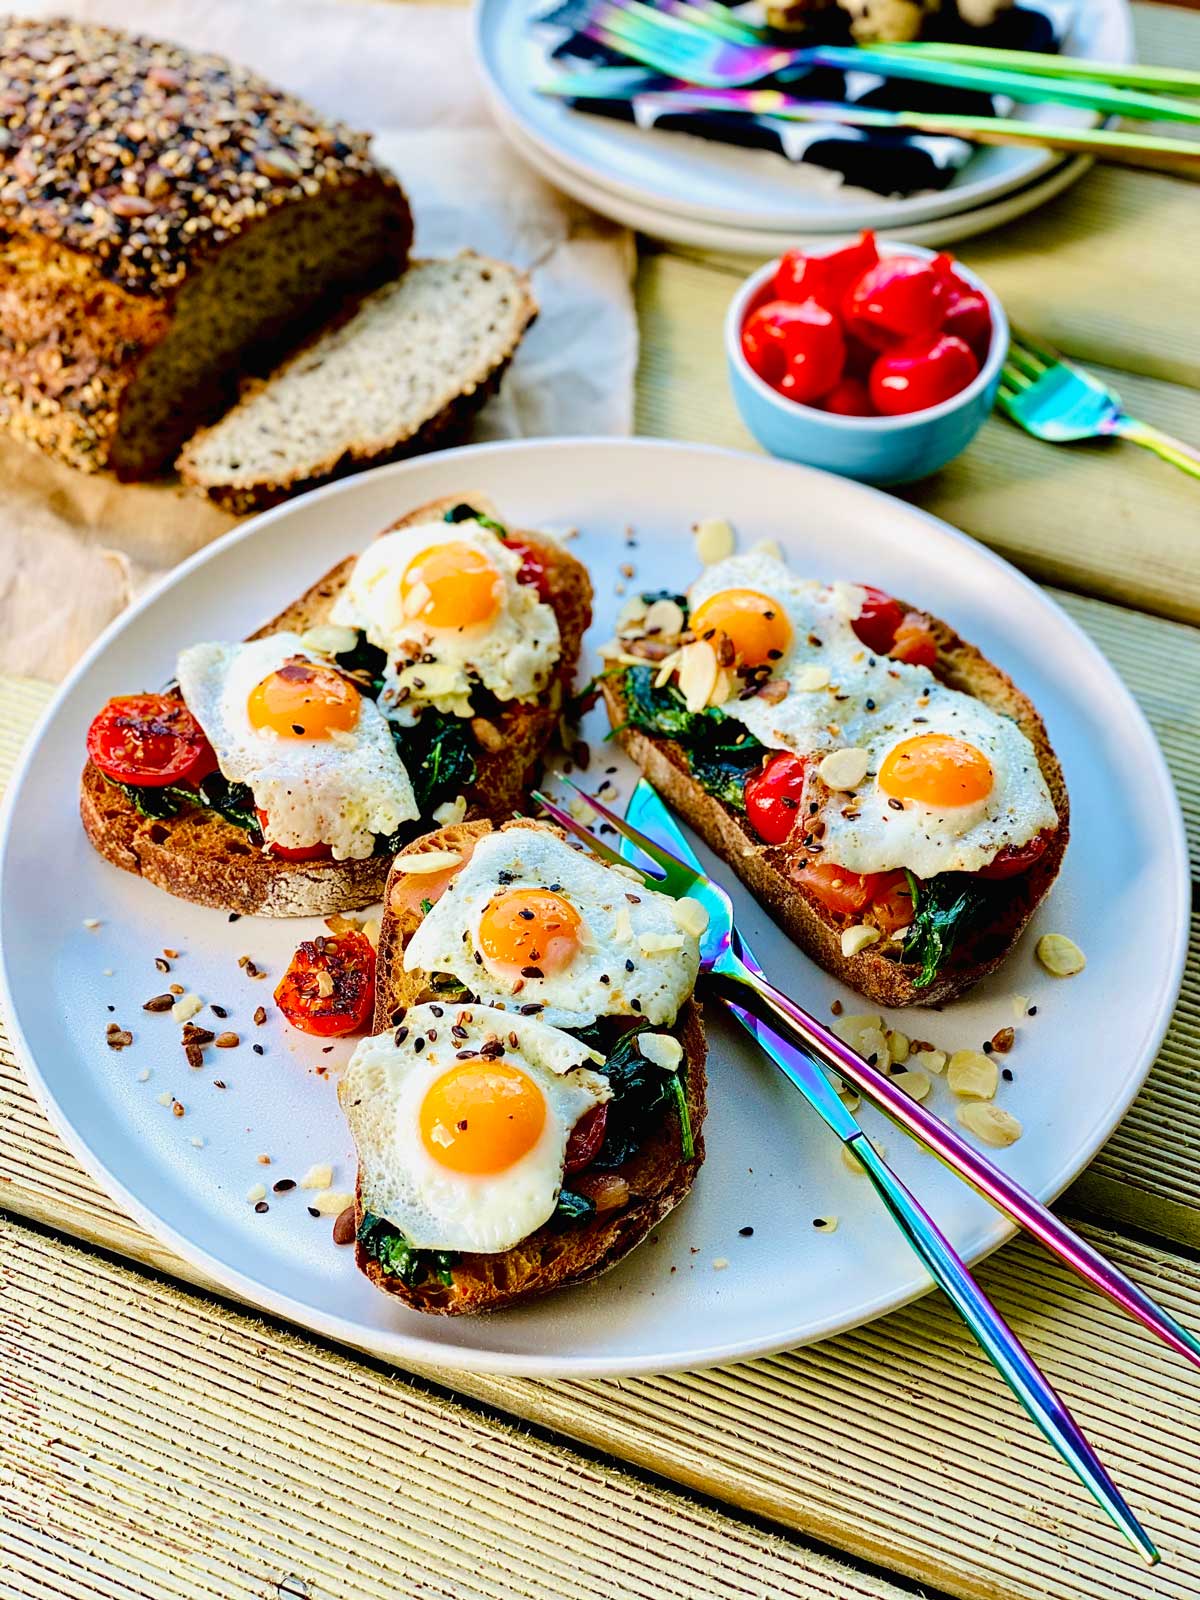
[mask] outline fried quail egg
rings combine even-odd
[[[396,1226],[414,1247],[496,1253],[517,1245],[548,1220],[557,1204],[569,1136],[580,1118],[612,1097],[607,1079],[591,1069],[604,1060],[574,1038],[537,1018],[515,1016],[474,1004],[465,1006],[419,1005],[408,1010],[402,1028],[360,1041],[342,1078],[338,1093],[357,1146],[363,1207]]]
[[[471,520],[451,524],[441,521],[397,529],[374,540],[357,560],[346,586],[334,603],[332,621],[363,630],[370,642],[388,653],[388,673],[380,703],[402,715],[425,703],[462,716],[471,715],[470,693],[476,681],[501,700],[535,700],[549,683],[562,649],[556,614],[531,585],[518,581],[522,556],[480,522]]]
[[[690,590],[691,627],[697,638],[714,640],[744,668],[757,669],[766,692],[730,700],[722,707],[768,748],[789,750],[808,759],[806,831],[825,860],[861,874],[907,868],[924,879],[946,871],[974,872],[988,865],[1002,848],[1024,844],[1058,820],[1035,750],[1016,723],[974,697],[941,684],[928,668],[874,654],[852,628],[862,606],[863,589],[848,583],[823,584],[795,577],[776,557],[750,551],[707,568]]]
[[[559,1027],[585,1027],[602,1015],[640,1015],[656,1026],[669,1025],[694,986],[700,960],[696,935],[684,924],[698,908],[693,901],[684,907],[664,894],[644,888],[640,879],[570,847],[558,834],[540,827],[508,827],[483,838],[449,887],[423,919],[405,951],[405,968],[453,974],[474,996],[510,1011],[535,1005],[544,1020]]]
[[[287,850],[329,845],[335,859],[361,859],[373,854],[376,834],[388,835],[419,814],[410,779],[399,757],[388,724],[376,704],[329,663],[305,650],[296,634],[285,631],[243,644],[205,643],[186,649],[177,660],[177,675],[183,697],[211,744],[224,777],[249,786],[263,821],[264,840]]]

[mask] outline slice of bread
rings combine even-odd
[[[114,865],[143,876],[178,897],[238,913],[277,916],[325,915],[369,905],[381,898],[390,864],[389,857],[375,856],[360,861],[287,862],[252,844],[243,829],[205,808],[189,809],[163,821],[147,818],[88,761],[81,782],[81,817],[94,848]],[[553,682],[536,703],[508,702],[493,722],[472,719],[476,779],[466,792],[469,817],[507,818],[522,803],[556,728],[564,696],[575,675],[582,636],[590,621],[592,588],[585,568],[559,543],[523,530],[519,536],[536,550],[546,567],[548,600],[558,619],[562,651]],[[251,637],[287,630],[301,631],[328,620],[334,600],[348,580],[356,558],[348,557]],[[486,515],[497,515],[486,495],[466,494],[445,497],[415,509],[383,531],[434,520],[464,500]]]
[[[682,1043],[687,1066],[685,1089],[695,1155],[683,1157],[678,1116],[669,1109],[635,1154],[612,1174],[628,1184],[628,1204],[599,1213],[588,1222],[562,1227],[546,1224],[512,1249],[498,1254],[462,1253],[455,1262],[450,1285],[435,1279],[411,1287],[383,1271],[360,1243],[356,1247],[358,1266],[376,1286],[422,1311],[455,1314],[494,1310],[539,1296],[555,1288],[592,1279],[622,1259],[687,1195],[704,1158],[703,1125],[706,1107],[706,1042],[699,1003],[693,997],[684,1004],[672,1030]],[[374,1032],[391,1029],[403,1010],[437,995],[428,988],[428,974],[404,970],[403,951],[420,923],[422,911],[405,890],[402,862],[407,855],[433,850],[466,854],[493,826],[486,821],[449,826],[412,842],[397,859],[387,890],[378,955]],[[360,1224],[367,1208],[359,1182],[355,1221]],[[431,890],[435,879],[424,875],[414,880]],[[571,1180],[572,1187],[585,1188],[586,1172]],[[440,892],[448,879],[442,873],[433,892]],[[549,825],[523,822],[502,825],[524,827]]]
[[[260,510],[313,487],[376,464],[461,441],[478,411],[495,390],[537,308],[526,275],[503,263],[467,251],[452,260],[414,261],[405,274],[376,290],[267,377],[248,386],[236,407],[188,441],[176,464],[184,481],[236,514]]]
[[[1036,708],[1011,679],[943,621],[928,617],[939,647],[935,675],[950,687],[972,695],[997,712],[1012,718],[1033,745],[1060,823],[1048,848],[1027,872],[996,885],[995,918],[960,940],[929,986],[914,987],[921,970],[900,960],[900,945],[872,945],[852,957],[842,954],[841,933],[853,918],[838,919],[789,873],[795,856],[787,847],[765,845],[741,813],[706,791],[692,777],[684,750],[676,743],[624,726],[628,716],[621,675],[603,681],[606,708],[620,742],[658,792],[733,869],[794,941],[823,968],[882,1007],[936,1006],[959,996],[1000,965],[1057,876],[1069,838],[1069,803],[1062,770]]]

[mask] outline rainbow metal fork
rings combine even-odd
[[[713,981],[722,997],[759,1018],[764,1010],[805,1053],[846,1079],[1019,1225],[1024,1226],[1087,1281],[1159,1335],[1172,1348],[1200,1367],[1200,1341],[1101,1255],[983,1155],[901,1090],[772,984],[747,960],[733,921],[731,901],[724,889],[588,794],[583,796],[592,808],[661,870],[662,876],[646,875],[649,884],[676,897],[688,895],[700,900],[709,912],[709,926],[701,945],[701,970]],[[1104,1479],[1089,1479],[1081,1470],[1080,1476],[1147,1560],[1154,1559],[1153,1548],[1126,1507],[1097,1493]],[[534,796],[561,825],[607,859],[617,863],[623,859],[555,803],[540,795]],[[648,785],[639,785],[635,807],[644,821],[665,811]],[[1064,1449],[1063,1454],[1079,1472],[1080,1464]]]
[[[1014,330],[1001,378],[996,406],[1032,436],[1051,443],[1067,443],[1092,438],[1117,437],[1142,446],[1194,477],[1200,478],[1200,451],[1147,423],[1131,418],[1125,411],[1119,396],[1096,376]]]

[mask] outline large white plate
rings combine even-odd
[[[13,783],[0,852],[0,928],[6,1013],[35,1087],[70,1146],[119,1202],[145,1226],[231,1292],[329,1336],[407,1362],[548,1375],[616,1374],[694,1366],[812,1341],[877,1315],[922,1291],[927,1283],[890,1223],[795,1094],[712,1012],[708,1158],[692,1196],[626,1263],[598,1282],[486,1320],[422,1318],[372,1290],[294,1191],[257,1216],[245,1196],[253,1183],[301,1175],[309,1162],[334,1160],[338,1185],[351,1185],[351,1150],[326,1069],[346,1054],[249,1019],[310,922],[240,921],[177,901],[104,863],[85,843],[75,809],[87,722],[106,697],[166,680],[178,645],[206,637],[237,638],[406,509],[437,495],[486,490],[517,524],[579,527],[577,550],[596,576],[594,643],[611,633],[621,587],[683,585],[696,566],[689,529],[699,517],[728,515],[745,541],[773,534],[806,572],[870,579],[944,615],[1013,674],[1042,707],[1073,792],[1073,834],[1060,884],[1002,973],[967,1002],[903,1022],[907,1032],[951,1046],[976,1045],[1010,1020],[1013,992],[1028,994],[1040,1010],[1021,1030],[1001,1100],[1024,1120],[1025,1137],[1001,1157],[1014,1176],[1044,1197],[1059,1191],[1112,1132],[1152,1062],[1177,992],[1184,950],[1186,866],[1180,813],[1161,756],[1144,720],[1106,661],[1044,594],[989,552],[914,508],[850,482],[764,458],[656,441],[560,441],[484,446],[385,468],[311,494],[238,529],[195,557],[111,627],[57,696]],[[207,1000],[225,1004],[244,1044],[193,1073],[184,1064],[175,1023],[140,1009],[166,982],[153,965],[164,946],[180,952],[172,975]],[[1007,1232],[994,1212],[902,1137],[888,1134],[896,1164],[968,1257],[996,1246]],[[768,969],[803,1002],[825,1015],[835,994],[853,1009],[856,1000],[804,960],[744,894],[737,895],[742,924]],[[1075,935],[1088,951],[1087,971],[1069,982],[1048,979],[1032,960],[1033,937],[1050,928]],[[135,1044],[118,1055],[102,1042],[110,1020],[131,1027]],[[269,971],[267,982],[250,981],[235,963],[245,953]],[[595,727],[593,777],[610,753]],[[837,1231],[814,1232],[812,1218],[834,1214]],[[188,1112],[176,1119],[159,1095],[176,1095]]]
[[[709,251],[773,258],[789,247],[828,249],[832,235],[763,229],[710,223],[642,204],[607,188],[599,199],[599,185],[568,169],[513,125],[506,130],[515,148],[553,184],[576,199],[629,228],[676,245]],[[876,228],[878,237],[938,248],[979,234],[1017,218],[1046,203],[1082,177],[1092,164],[1088,156],[1076,156],[1052,168],[1047,174],[975,208],[919,223],[906,223],[902,229]]]
[[[603,213],[613,215],[613,196],[662,218],[674,231],[661,236],[679,239],[684,218],[706,225],[799,234],[843,233],[869,227],[908,237],[910,228],[988,204],[1061,166],[1055,153],[1012,147],[980,148],[945,190],[889,199],[838,182],[835,175],[762,151],[743,150],[679,133],[640,129],[610,119],[579,113],[533,89],[539,63],[526,21],[545,8],[543,0],[478,0],[476,15],[477,52],[493,109],[506,133],[516,132],[576,180],[569,190]],[[1092,0],[1056,7],[1070,19],[1063,46],[1068,54],[1125,61],[1133,59],[1132,21],[1126,0]],[[1071,107],[1023,106],[1012,114],[1030,120],[1077,126],[1095,125],[1095,115]]]

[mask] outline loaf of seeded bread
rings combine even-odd
[[[185,438],[219,411],[249,364],[268,364],[350,291],[361,291],[404,269],[412,234],[410,211],[399,184],[370,160],[367,136],[325,122],[307,105],[221,58],[81,22],[0,21],[0,422],[26,441],[84,469],[108,468],[124,479],[143,478],[170,464]]]
[[[466,250],[453,259],[413,261],[403,276],[383,285],[317,335],[267,379],[250,383],[238,405],[187,443],[177,465],[184,481],[236,514],[260,510],[320,484],[375,464],[461,441],[479,409],[496,389],[537,309],[526,276],[513,267]]]

